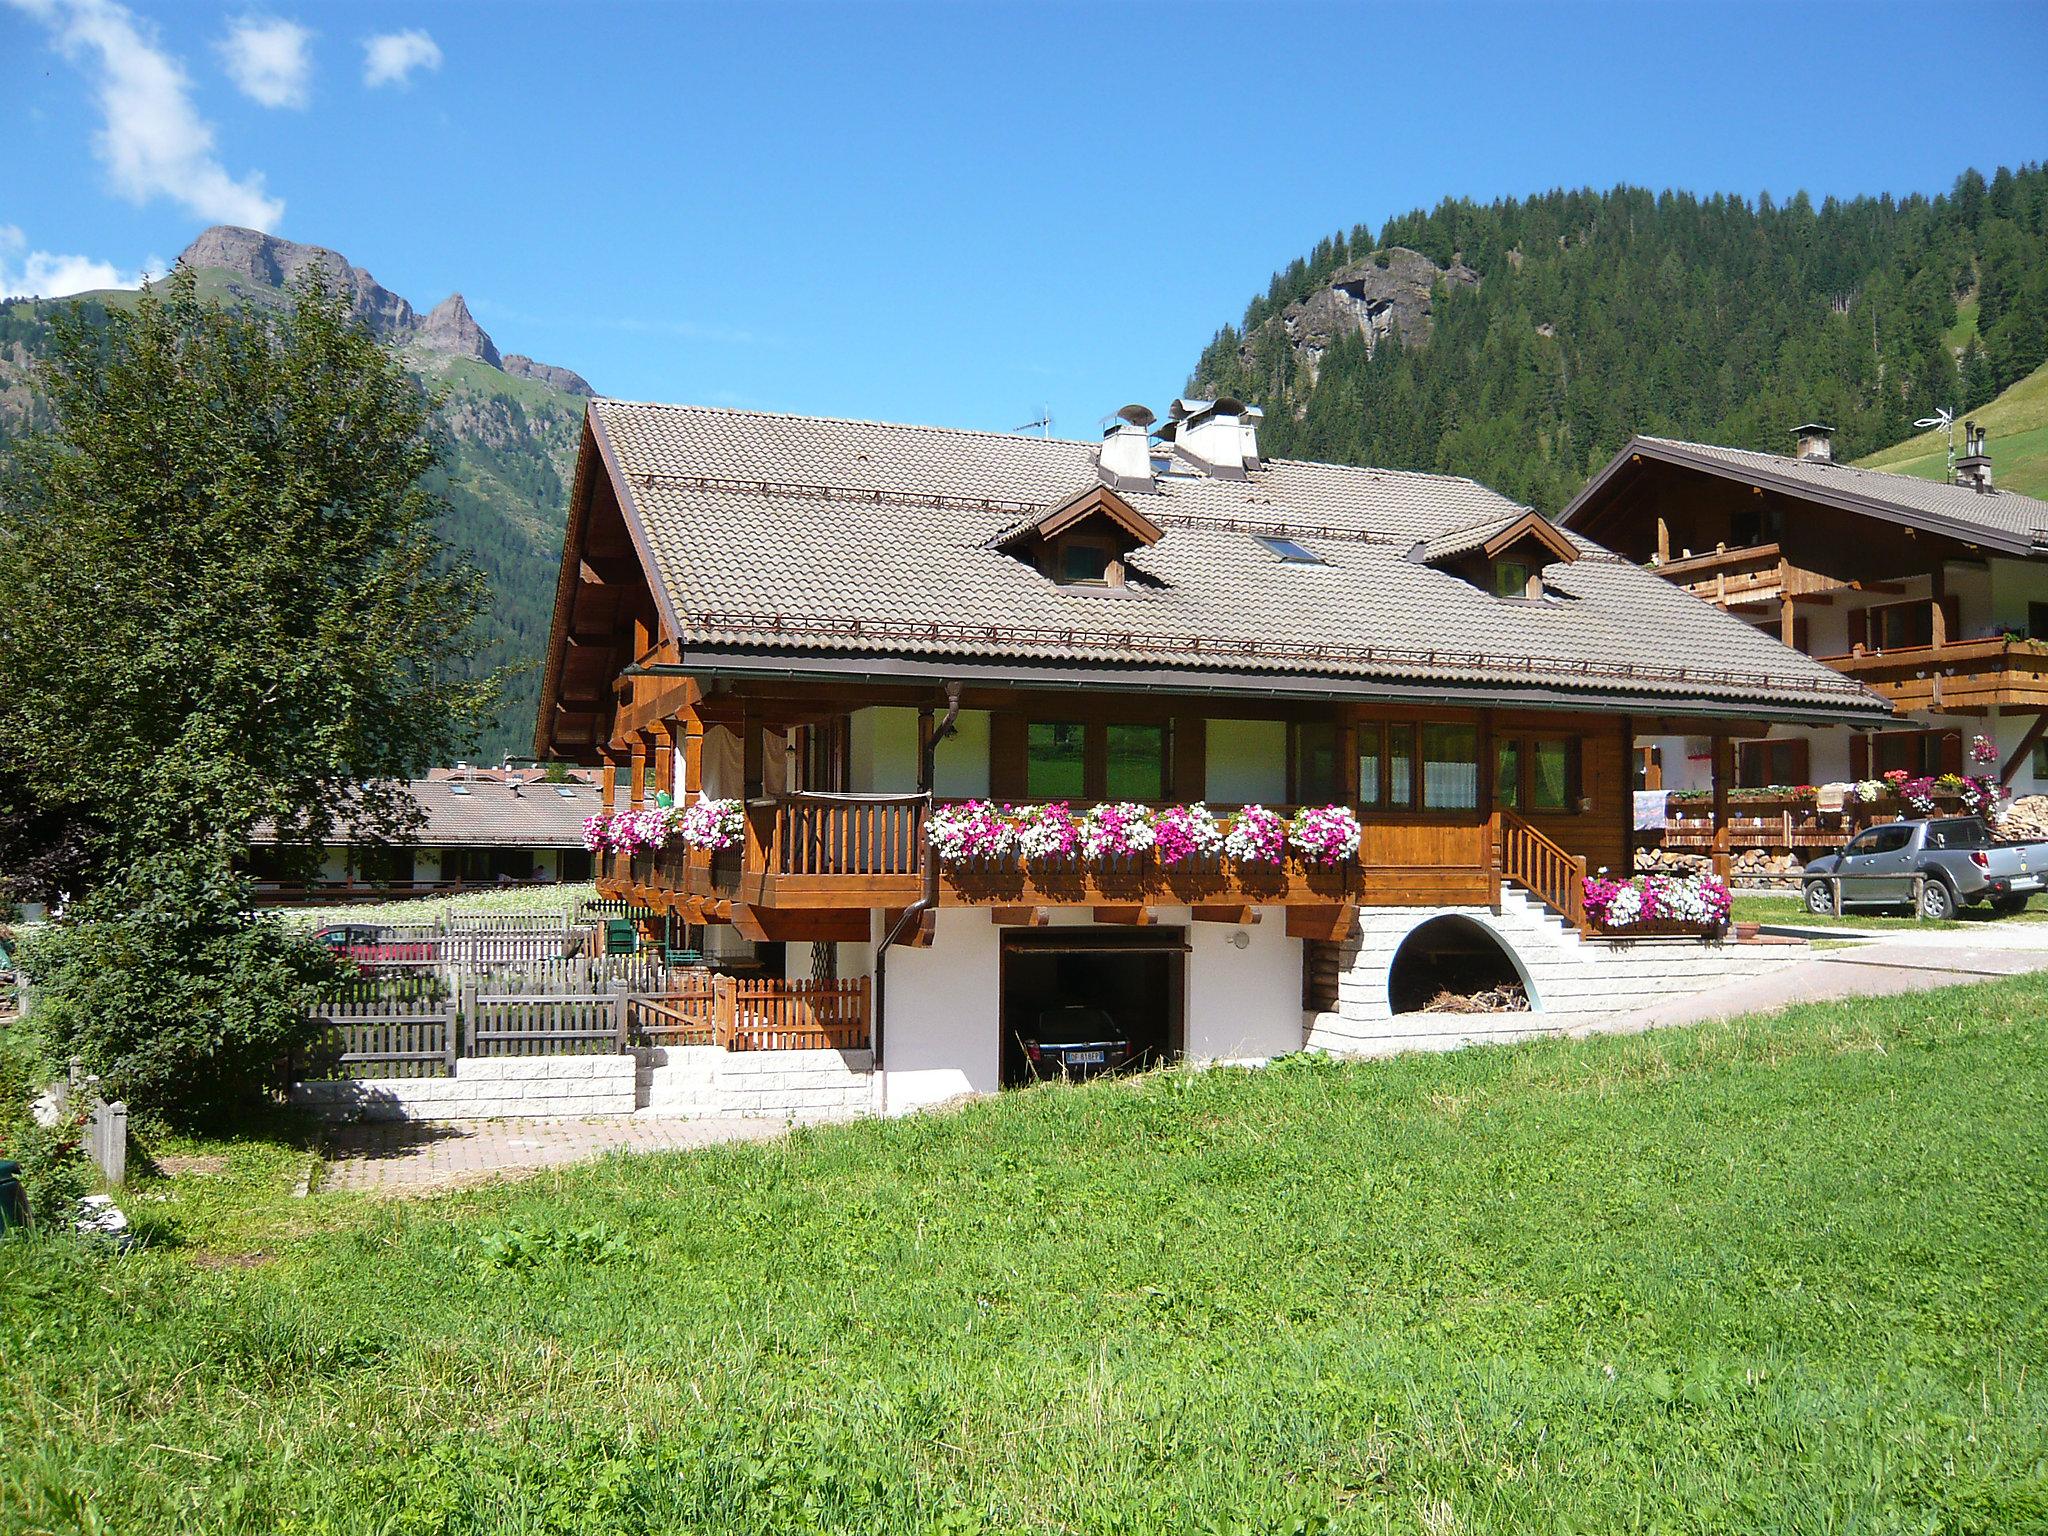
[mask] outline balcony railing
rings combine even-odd
[[[2000,636],[1880,651],[1868,651],[1818,658],[1894,701],[1901,712],[1949,707],[2048,707],[2048,642]]]
[[[1289,857],[1277,864],[1241,864],[1219,858],[1188,859],[1168,867],[1152,856],[1040,862],[1015,856],[940,865],[939,900],[945,906],[1177,906],[1492,903],[1498,892],[1491,824],[1481,812],[1379,818],[1366,812],[1358,856],[1331,867]],[[788,794],[758,800],[748,805],[746,846],[712,856],[680,849],[604,860],[600,878],[612,894],[721,900],[782,909],[906,906],[923,894],[927,849],[924,796]],[[1233,807],[1211,806],[1226,819]]]

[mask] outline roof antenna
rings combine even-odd
[[[1954,411],[1940,407],[1933,416],[1916,420],[1913,425],[1918,428],[1926,429],[1937,428],[1945,429],[1948,435],[1948,481],[1954,484],[1956,458],[1953,432]]]
[[[1018,432],[1040,431],[1042,436],[1049,438],[1053,419],[1048,405],[1042,407],[1039,417],[1013,429]]]

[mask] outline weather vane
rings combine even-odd
[[[1942,407],[1932,416],[1916,420],[1913,425],[1921,429],[1942,428],[1948,433],[1948,478],[1953,482],[1956,462],[1953,435],[1954,411]]]

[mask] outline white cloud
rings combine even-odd
[[[231,23],[227,35],[219,45],[229,77],[244,94],[265,107],[302,109],[309,106],[312,62],[310,48],[314,33],[299,23],[275,17],[244,16]]]
[[[443,60],[441,49],[425,30],[410,29],[402,32],[375,35],[364,40],[364,86],[373,88],[388,84],[408,85],[412,73],[417,69],[438,70]]]
[[[117,192],[138,203],[167,196],[204,219],[272,230],[283,217],[284,203],[265,195],[261,173],[232,178],[215,156],[213,129],[198,113],[190,97],[190,81],[178,61],[156,45],[155,31],[114,0],[8,0],[47,27],[65,57],[82,63],[92,75],[104,122],[94,144]]]
[[[121,272],[114,264],[82,256],[30,250],[25,234],[15,226],[0,225],[0,298],[29,297],[57,298],[97,289],[138,287],[144,274]]]

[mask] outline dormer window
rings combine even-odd
[[[1133,508],[1123,497],[1104,485],[1084,490],[1010,529],[993,541],[994,547],[1034,566],[1041,574],[1060,586],[1119,590],[1127,584],[1126,561],[1132,553],[1159,541],[1164,531]]]
[[[1541,515],[1532,511],[1447,533],[1417,543],[1408,555],[1411,561],[1440,568],[1503,600],[1535,600],[1547,595],[1541,576],[1547,566],[1575,561],[1580,553],[1571,540]]]

